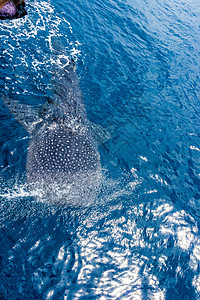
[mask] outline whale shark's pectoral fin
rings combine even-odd
[[[32,108],[31,106],[19,103],[17,100],[13,100],[6,96],[3,96],[4,103],[8,108],[13,115],[14,115],[16,119],[26,130],[27,131],[28,131],[30,135],[32,132],[39,123],[43,121],[43,119],[39,118],[39,109]]]
[[[104,143],[110,139],[111,139],[111,135],[113,131],[113,127],[112,126],[106,127],[108,128],[103,128],[103,127],[97,124],[90,122],[90,131],[93,138],[96,142],[98,146]]]

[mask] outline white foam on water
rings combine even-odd
[[[64,16],[57,14],[54,6],[48,2],[44,1],[37,1],[31,2],[27,1],[27,5],[28,15],[23,18],[10,21],[1,22],[0,25],[1,48],[3,55],[8,55],[11,64],[16,67],[20,64],[27,68],[32,68],[39,71],[45,67],[45,69],[52,67],[52,65],[64,67],[69,61],[69,57],[73,57],[76,62],[81,53],[80,46],[81,46],[80,42],[76,40],[72,40],[73,32],[72,26],[68,20],[66,20]],[[63,38],[65,45],[62,45],[61,39]]]
[[[53,182],[52,181],[44,182],[39,181],[31,185],[27,184],[25,177],[20,179],[16,178],[4,183],[0,185],[1,193],[0,191],[1,203],[6,202],[8,205],[18,201],[18,199],[22,199],[22,201],[26,201],[27,198],[33,198],[36,203],[38,202],[59,208],[64,208],[70,206],[78,207],[99,206],[103,205],[120,197],[129,196],[133,193],[133,190],[128,183],[124,183],[122,179],[111,179],[107,173],[108,170],[102,169],[97,171],[77,174],[64,178],[59,178]]]

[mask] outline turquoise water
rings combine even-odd
[[[195,0],[172,1],[142,0],[131,1],[107,0],[103,2],[98,0],[90,1],[55,0],[51,2],[45,1],[27,1],[28,16],[21,20],[0,22],[0,90],[0,167],[1,193],[0,216],[0,299],[188,299],[200,299],[200,276],[199,272],[200,246],[199,232],[200,218],[200,132],[199,128],[200,106],[199,60],[200,46],[199,34],[200,22],[200,8]],[[36,107],[42,106],[51,95],[51,78],[56,66],[63,67],[71,56],[75,61],[89,121],[110,129],[110,138],[99,147],[103,176],[100,188],[92,192],[77,187],[75,192],[65,185],[61,205],[52,205],[48,198],[39,191],[31,193],[27,190],[25,169],[28,140],[27,132],[15,119],[4,103],[3,97]],[[52,190],[51,197],[58,197],[63,190]],[[77,206],[77,194],[81,204]]]

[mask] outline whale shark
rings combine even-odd
[[[100,156],[98,150],[98,144],[92,132],[98,131],[98,126],[96,130],[91,130],[91,125],[88,120],[77,74],[75,62],[71,60],[68,65],[61,69],[56,69],[53,76],[52,85],[53,96],[43,106],[38,108],[34,108],[28,105],[20,104],[16,101],[11,100],[5,97],[4,101],[17,120],[25,127],[29,134],[29,144],[27,153],[26,170],[27,181],[30,186],[35,184],[40,185],[45,184],[47,187],[50,183],[73,179],[79,177],[83,178],[87,174],[96,174],[101,172]]]

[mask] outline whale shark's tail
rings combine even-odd
[[[15,100],[11,99],[5,95],[3,95],[4,102],[9,109],[13,114],[18,122],[22,124],[31,137],[43,124],[54,121],[61,123],[66,127],[70,128],[80,134],[90,134],[98,145],[103,143],[109,139],[112,128],[110,127],[106,129],[88,121],[82,95],[79,84],[79,80],[76,71],[76,66],[74,60],[70,59],[68,63],[62,68],[59,67],[54,70],[51,82],[52,84],[52,97],[47,99],[46,103],[41,107],[33,107],[29,105],[22,104]]]
[[[33,107],[29,105],[19,103],[19,101],[11,99],[6,95],[2,96],[4,102],[19,123],[21,123],[23,126],[30,134],[44,122],[50,121],[54,120],[66,123],[71,123],[75,122],[85,124],[87,123],[86,113],[81,93],[79,86],[79,82],[78,77],[76,73],[76,68],[74,60],[70,60],[69,64],[63,69],[58,68],[53,72],[52,81],[52,97],[47,99],[46,103],[41,107]]]

